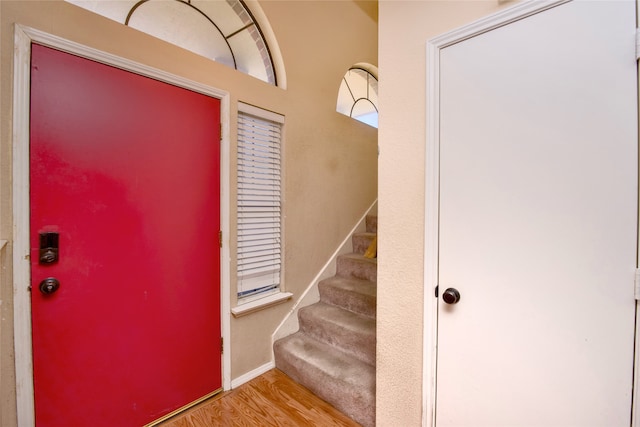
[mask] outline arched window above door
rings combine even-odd
[[[355,65],[349,69],[343,78],[339,89],[337,102],[336,111],[343,114],[374,127],[378,128],[378,90],[377,67],[369,64],[360,63]]]
[[[273,85],[278,85],[274,62],[264,34],[250,10],[242,0],[66,0],[70,3],[94,12],[193,52],[229,66]]]

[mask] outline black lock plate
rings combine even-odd
[[[51,264],[57,262],[59,257],[59,233],[55,232],[43,232],[39,234],[40,238],[39,261],[40,264]]]

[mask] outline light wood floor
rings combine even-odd
[[[162,427],[185,427],[236,426],[254,427],[279,426],[286,427],[311,426],[360,427],[360,424],[353,421],[327,403],[315,396],[310,391],[296,383],[279,370],[274,369],[235,389],[222,393],[203,403],[161,424]]]

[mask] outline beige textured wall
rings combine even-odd
[[[231,148],[232,172],[234,159],[236,103],[242,101],[286,115],[284,158],[285,166],[285,288],[298,297],[356,222],[377,196],[377,130],[335,113],[335,101],[340,80],[350,65],[359,62],[367,62],[377,65],[377,29],[374,3],[342,1],[265,1],[261,4],[280,46],[287,74],[287,90],[277,88],[59,0],[1,0],[0,5],[0,239],[12,239],[11,172],[11,124],[13,37],[13,23],[19,23],[230,92],[231,96]],[[265,364],[271,359],[270,336],[291,306],[290,302],[231,321],[231,339],[232,379]],[[15,426],[15,395],[14,358],[23,356],[13,354],[13,327],[11,249],[10,244],[0,256],[2,264],[0,272],[0,425],[7,427]],[[235,176],[231,174],[231,202],[233,206]],[[233,280],[230,292],[235,295]],[[231,307],[237,303],[232,295]]]
[[[504,2],[492,1],[417,1],[381,0],[379,4],[379,67],[380,71],[379,184],[378,306],[377,355],[377,425],[381,427],[410,426],[421,426],[422,406],[423,286],[425,161],[426,123],[426,40],[485,16],[508,4]]]

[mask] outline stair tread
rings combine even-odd
[[[320,282],[319,286],[325,286],[341,288],[341,289],[367,296],[377,297],[377,288],[376,283],[365,279],[352,278],[337,276],[332,276]]]
[[[355,253],[346,253],[348,254],[344,254],[337,256],[340,258],[346,258],[368,263],[375,264],[377,265],[377,258],[367,258],[362,255],[363,254]]]
[[[357,232],[352,235],[357,236],[359,236],[371,238],[375,237],[378,234],[374,232],[370,232],[366,231],[367,232]]]
[[[343,277],[350,277],[368,280],[375,282],[377,279],[377,258],[367,258],[358,253],[350,253],[346,254],[338,255],[336,262],[336,275]]]
[[[346,387],[369,392],[374,396],[375,390],[375,367],[364,362],[330,345],[321,342],[301,332],[298,332],[275,342],[276,349],[294,355],[298,366],[305,365],[306,369],[312,369],[318,371],[324,375],[330,377],[336,382],[342,384],[339,388]],[[307,384],[302,384],[310,388]]]
[[[358,314],[336,306],[320,302],[300,309],[298,313],[300,330],[313,338],[337,348],[373,366],[376,362],[376,322],[374,318]]]
[[[298,332],[274,342],[275,363],[277,368],[324,400],[332,405],[365,427],[373,427],[375,423],[375,414],[376,374],[375,368],[333,347],[316,340],[301,332]]]
[[[338,326],[354,333],[358,333],[375,336],[376,332],[376,323],[375,319],[355,313],[339,307],[320,302],[300,309],[299,314],[308,318],[320,319],[325,322]]]
[[[375,319],[376,315],[377,288],[376,283],[368,280],[338,276],[325,279],[319,283],[318,287],[321,301],[327,304],[333,305],[370,318]]]

